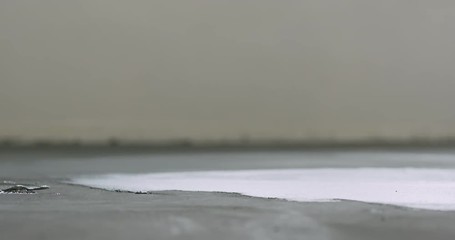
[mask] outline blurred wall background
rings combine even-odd
[[[373,137],[402,138],[417,136],[434,137],[455,136],[455,24],[455,2],[447,0],[385,0],[381,1],[349,0],[241,0],[183,0],[179,1],[157,0],[150,1],[90,0],[25,0],[21,1],[0,1],[0,137],[67,139],[76,138],[90,140],[114,137],[125,139],[170,139],[174,138],[211,139],[247,137],[254,138],[307,139],[327,138],[352,139]]]

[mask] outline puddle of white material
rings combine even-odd
[[[170,190],[232,192],[256,197],[275,198],[306,202],[312,202],[329,201],[339,199],[353,200],[374,203],[388,204],[422,209],[445,210],[455,210],[455,169],[423,169],[401,168],[339,168],[327,169],[295,169],[261,170],[215,171],[138,174],[112,174],[92,176],[83,176],[71,179],[71,183],[110,190],[139,191],[157,191]]]

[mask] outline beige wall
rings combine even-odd
[[[101,139],[112,136],[134,139],[147,138],[151,139],[185,137],[200,139],[236,138],[243,134],[258,137],[280,138],[329,137],[347,138],[371,136],[398,137],[420,135],[440,137],[455,134],[455,1],[429,0],[255,0],[99,1],[26,0],[20,1],[0,1],[0,136]]]

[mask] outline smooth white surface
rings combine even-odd
[[[111,190],[143,191],[179,190],[188,191],[204,191],[233,192],[255,197],[276,198],[305,202],[328,201],[343,199],[375,203],[390,204],[415,208],[441,210],[455,210],[455,170],[432,169],[392,168],[353,168],[347,169],[340,168],[336,169],[245,170],[231,171],[182,172],[168,173],[136,174],[113,174],[93,176],[85,176],[73,178],[70,183]]]

